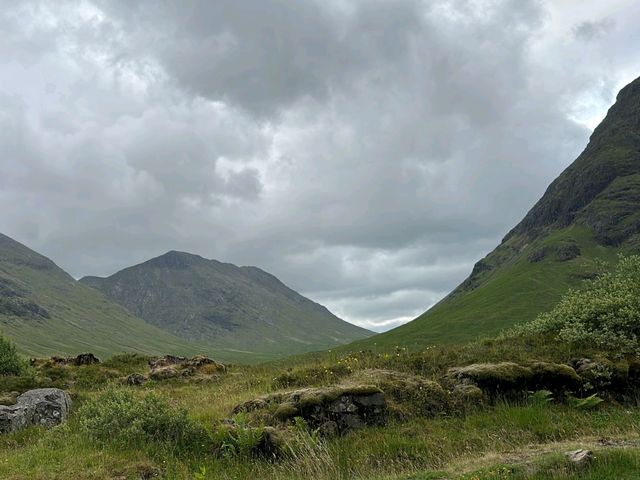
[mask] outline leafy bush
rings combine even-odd
[[[178,450],[197,451],[206,449],[210,441],[207,432],[200,426],[188,418],[186,411],[172,408],[164,397],[154,393],[138,398],[130,392],[124,390],[110,389],[98,397],[82,405],[79,411],[79,423],[85,434],[97,441],[105,443],[112,442],[125,446],[137,445],[142,442],[165,443]]]
[[[596,279],[587,281],[584,289],[568,291],[552,311],[540,315],[532,322],[516,328],[516,334],[529,334],[552,333],[557,335],[558,339],[570,344],[591,346],[622,353],[640,354],[639,340],[640,334],[640,256],[621,257],[614,271],[599,275]]]
[[[26,368],[26,363],[18,354],[15,345],[10,341],[0,335],[0,376],[16,376],[22,374]]]

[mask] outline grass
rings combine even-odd
[[[64,373],[58,375],[55,385],[68,388],[75,402],[74,414],[68,423],[47,431],[33,428],[0,437],[0,479],[142,478],[155,472],[168,479],[245,479],[249,478],[290,479],[380,479],[477,478],[492,478],[492,468],[507,464],[515,476],[535,465],[540,471],[538,478],[563,478],[544,475],[562,466],[546,460],[574,447],[597,445],[598,439],[635,440],[640,439],[640,408],[634,400],[622,405],[610,402],[591,410],[584,410],[562,403],[499,401],[490,407],[469,410],[467,414],[443,414],[427,417],[415,415],[403,420],[392,420],[386,427],[367,427],[341,436],[324,439],[306,435],[293,454],[281,460],[271,461],[249,456],[220,456],[213,448],[176,450],[168,443],[138,440],[135,446],[109,441],[94,442],[82,428],[78,412],[86,402],[96,398],[106,389],[123,389],[140,398],[152,391],[168,398],[173,409],[186,409],[189,420],[211,432],[227,418],[236,404],[282,388],[282,374],[300,386],[332,385],[351,372],[373,367],[406,371],[432,378],[439,376],[450,366],[469,363],[475,359],[514,360],[543,356],[555,351],[554,360],[582,354],[553,346],[540,339],[529,343],[528,349],[522,345],[488,341],[455,348],[441,347],[414,354],[401,350],[393,354],[364,353],[341,356],[336,354],[273,362],[267,364],[230,366],[227,374],[199,382],[187,381],[149,382],[141,387],[124,387],[120,379],[131,373],[145,371],[147,358],[139,355],[118,356],[98,365],[63,367]],[[620,472],[638,458],[623,453],[600,456],[589,471],[595,476],[578,478],[603,478],[599,472]],[[523,463],[521,452],[538,452]],[[8,389],[0,382],[0,391]]]

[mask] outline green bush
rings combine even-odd
[[[0,376],[16,376],[22,374],[26,368],[26,363],[18,354],[15,346],[12,342],[0,335]]]
[[[146,442],[163,443],[178,451],[204,451],[209,447],[210,439],[204,428],[189,419],[185,410],[173,409],[165,398],[155,393],[150,393],[138,398],[132,392],[111,388],[98,397],[83,404],[78,413],[80,426],[83,432],[91,438],[101,443],[115,443],[121,446],[131,446]]]
[[[584,289],[568,291],[552,311],[540,315],[532,322],[516,328],[516,334],[530,334],[551,333],[557,335],[559,340],[573,345],[590,346],[618,352],[622,354],[640,354],[639,340],[640,334],[640,256],[621,257],[615,269],[611,272],[601,274],[596,279],[587,281]]]

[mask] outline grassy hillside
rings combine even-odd
[[[329,348],[371,335],[368,331],[341,320],[324,307],[304,297],[287,287],[275,277],[255,267],[240,267],[186,253],[173,251],[138,265],[123,270],[107,278],[87,277],[80,281],[97,289],[135,315],[160,328],[186,339],[210,344],[217,348],[236,351],[250,355],[281,356]]]
[[[615,262],[618,253],[640,252],[640,78],[622,89],[602,123],[595,130],[585,151],[549,187],[543,196],[520,223],[510,232],[496,249],[476,264],[470,276],[445,299],[411,322],[388,332],[351,345],[349,349],[372,348],[388,349],[398,345],[420,348],[431,344],[463,341],[495,333],[504,328],[533,319],[538,313],[548,310],[568,288],[577,287],[596,272],[598,261]]]
[[[214,349],[185,341],[153,326],[133,316],[98,292],[76,281],[51,261],[6,236],[0,234],[0,332],[12,338],[23,353],[32,356],[73,354],[90,351],[100,356],[126,351],[159,354],[169,353],[188,354],[207,352],[214,356]],[[231,357],[223,353],[217,356]]]

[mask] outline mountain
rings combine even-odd
[[[618,253],[640,253],[640,77],[620,91],[615,102],[600,125],[595,129],[585,150],[550,186],[521,222],[508,233],[498,247],[475,265],[469,277],[442,301],[414,320],[393,330],[352,345],[348,348],[407,346],[418,348],[437,343],[466,341],[482,335],[490,335],[512,325],[533,319],[538,313],[550,309],[570,287],[579,287],[583,280],[594,275],[600,261],[615,262]]]
[[[159,354],[173,353],[177,354],[214,353],[210,347],[190,343],[153,326],[132,315],[97,291],[76,281],[52,261],[10,238],[0,233],[0,333],[13,339],[23,353],[34,356],[75,354],[90,351],[99,356],[106,356],[125,351]]]
[[[205,342],[219,348],[255,355],[281,356],[328,348],[369,336],[370,332],[341,320],[324,307],[304,297],[287,287],[274,276],[255,267],[241,267],[182,252],[172,251],[138,265],[123,270],[107,278],[85,277],[81,282],[100,291],[135,315],[160,328],[189,340]]]

